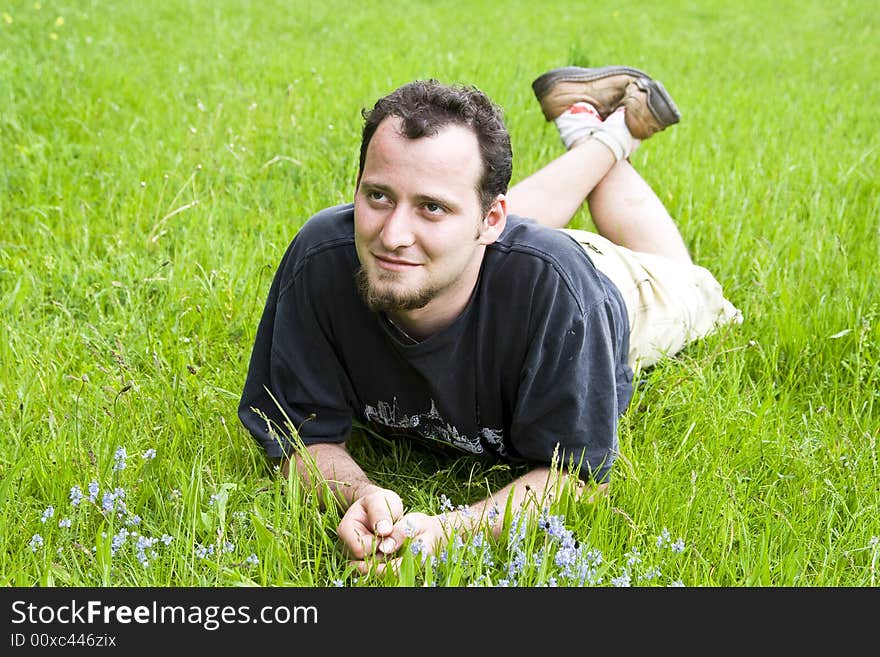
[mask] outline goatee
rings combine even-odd
[[[381,289],[377,286],[372,285],[368,275],[363,266],[360,266],[355,273],[356,284],[360,297],[372,312],[389,312],[413,310],[424,307],[435,297],[436,291],[430,288],[425,288],[406,294],[395,293],[392,289]]]

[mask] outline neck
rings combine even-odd
[[[482,258],[475,260],[475,265],[468,268],[457,281],[441,292],[427,304],[421,308],[408,311],[397,311],[386,314],[389,320],[406,335],[417,341],[422,341],[451,325],[462,313],[467,306],[477,284]]]

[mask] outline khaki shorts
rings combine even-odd
[[[560,229],[583,245],[596,267],[612,280],[621,292],[629,315],[630,329],[629,365],[636,371],[654,364],[665,356],[672,356],[691,342],[708,335],[724,324],[742,322],[742,313],[723,296],[722,287],[710,272],[701,266],[682,264],[658,255],[633,251],[615,244],[598,234],[576,229]]]

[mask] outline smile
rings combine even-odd
[[[372,254],[379,266],[383,269],[391,271],[407,271],[420,266],[420,263],[416,263],[405,260],[393,258],[386,256],[381,256],[374,254]]]

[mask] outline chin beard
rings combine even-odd
[[[389,290],[381,290],[371,284],[369,277],[362,265],[354,274],[359,295],[370,310],[374,312],[388,312],[413,310],[421,308],[428,304],[436,295],[436,290],[429,288],[420,289],[408,294],[399,294]]]

